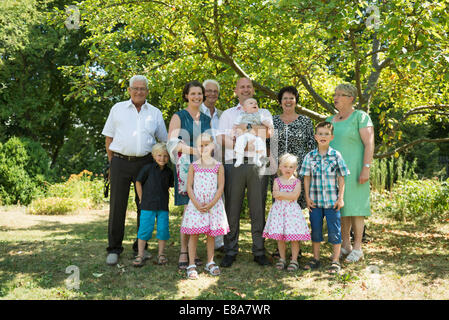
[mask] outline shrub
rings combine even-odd
[[[69,213],[74,212],[80,209],[89,208],[91,203],[86,199],[77,199],[57,197],[50,197],[48,198],[44,198],[33,200],[27,210],[28,213],[36,215],[63,215]]]
[[[393,187],[391,192],[379,193],[375,191],[372,192],[373,208],[376,211],[381,211],[386,215],[400,221],[412,221],[420,223],[431,223],[441,221],[446,221],[449,217],[449,180],[442,182],[435,180],[406,180],[400,182]]]
[[[99,207],[105,203],[103,188],[103,181],[102,177],[94,177],[93,173],[86,170],[84,170],[78,174],[72,174],[66,182],[53,184],[48,187],[47,193],[47,197],[71,198],[77,200],[84,199],[88,201],[91,207]]]
[[[4,205],[7,205],[20,203],[26,205],[30,203],[33,198],[42,194],[40,187],[33,179],[34,177],[30,175],[28,171],[33,172],[30,168],[34,161],[29,155],[26,148],[26,143],[19,138],[13,137],[4,144],[0,144],[0,197]],[[43,182],[43,178],[36,181]]]
[[[385,159],[374,159],[373,162],[370,175],[370,180],[371,188],[380,192],[384,190],[391,190],[394,184],[400,181],[418,179],[415,171],[417,164],[416,158],[412,163],[405,162],[401,156],[397,158],[392,157]]]

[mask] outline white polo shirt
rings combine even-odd
[[[110,150],[124,155],[141,157],[146,155],[151,152],[152,146],[158,141],[167,142],[167,130],[160,110],[146,102],[142,106],[139,113],[130,99],[116,104],[112,107],[102,132],[103,135],[114,138],[109,147]]]
[[[244,112],[239,102],[238,106],[225,110],[221,115],[219,121],[219,126],[218,135],[232,135],[232,130],[235,121],[240,114]],[[261,121],[268,121],[273,127],[273,121],[271,113],[266,109],[259,109],[261,116]],[[235,154],[233,149],[225,148],[225,162],[231,161],[235,158]],[[244,156],[247,156],[246,151]]]

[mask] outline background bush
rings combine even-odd
[[[391,191],[380,192],[373,190],[372,194],[373,212],[380,212],[399,221],[413,221],[417,223],[427,223],[444,222],[449,219],[449,179],[443,182],[428,179],[426,180],[409,180],[401,181],[394,186]]]
[[[58,197],[49,197],[47,198],[42,198],[33,200],[27,209],[27,213],[38,215],[62,215],[74,212],[81,209],[86,209],[90,207],[90,202],[86,199],[78,199]]]
[[[43,195],[45,188],[45,180],[50,179],[49,158],[45,151],[39,144],[28,139],[12,137],[5,143],[0,145],[0,197],[3,205],[18,204],[28,205],[32,199]]]

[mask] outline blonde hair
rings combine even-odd
[[[162,142],[160,142],[153,145],[151,153],[154,155],[161,152],[165,152],[168,153],[167,146],[166,148],[166,143]]]
[[[210,141],[212,143],[214,143],[213,136],[206,132],[203,132],[197,137],[196,142],[196,146],[199,146],[201,143],[201,141]],[[199,142],[200,140],[200,143],[197,142]]]
[[[280,169],[280,167],[282,163],[293,164],[298,165],[298,159],[295,155],[288,153],[284,153],[279,159],[279,166],[277,171],[277,175],[281,177],[282,173]],[[297,177],[298,177],[297,171],[295,169],[294,176]]]

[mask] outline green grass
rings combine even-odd
[[[330,263],[331,247],[327,244],[322,246],[323,269],[319,271],[290,273],[286,271],[278,271],[273,267],[262,267],[253,262],[249,220],[243,219],[241,224],[240,251],[236,261],[231,268],[222,268],[222,276],[216,277],[210,276],[200,268],[200,277],[197,281],[187,280],[184,272],[178,271],[180,213],[178,209],[172,213],[170,227],[171,236],[166,251],[170,263],[166,266],[160,266],[155,263],[157,252],[157,240],[149,240],[149,249],[153,257],[143,268],[132,267],[132,245],[136,232],[136,214],[130,211],[127,217],[123,253],[120,257],[119,266],[107,266],[105,262],[107,241],[108,210],[91,210],[63,216],[40,216],[27,214],[24,208],[10,207],[0,211],[0,299],[155,299],[203,299],[207,300],[250,299],[300,300],[313,299],[449,299],[449,229],[447,225],[417,226],[411,223],[405,224],[374,215],[367,220],[370,241],[364,245],[365,260],[355,264],[343,264],[343,271],[337,275],[327,275],[326,268]],[[65,282],[70,275],[64,272],[69,265],[78,266],[80,274],[79,289],[70,289]],[[301,266],[312,257],[309,242],[302,245],[303,255]],[[206,251],[203,236],[198,250],[199,256],[205,261]],[[266,240],[267,252],[272,253],[276,247],[276,241]],[[216,261],[220,262],[223,254],[217,254]]]

